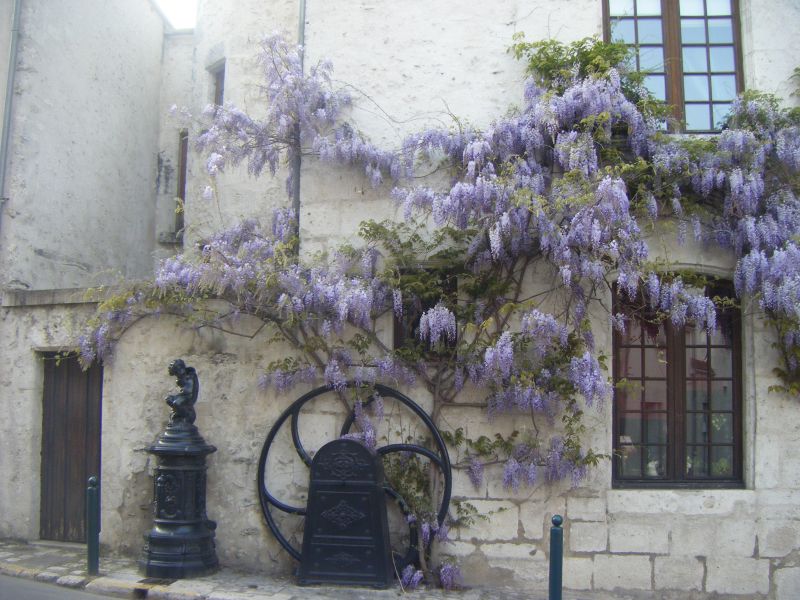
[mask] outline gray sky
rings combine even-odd
[[[191,28],[195,26],[197,3],[198,0],[154,0],[158,5],[174,27],[178,29]]]

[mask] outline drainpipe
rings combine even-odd
[[[4,114],[2,130],[2,136],[0,140],[0,223],[2,219],[2,206],[8,198],[5,191],[8,149],[10,137],[12,107],[15,79],[18,43],[19,26],[22,0],[15,0],[10,44],[7,83],[4,107]]]
[[[295,133],[296,145],[297,150],[292,161],[292,207],[296,218],[296,222],[298,241],[298,252],[299,250],[300,224],[300,172],[301,166],[300,143],[300,128],[298,123]],[[301,72],[303,71],[304,61],[306,0],[300,0],[299,9],[298,34],[298,43],[303,49],[300,55],[300,60]]]

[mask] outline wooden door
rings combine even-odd
[[[82,371],[75,356],[58,358],[54,353],[44,354],[43,416],[40,538],[73,542],[85,542],[85,503],[87,480],[90,475],[100,476],[100,440],[102,381],[102,366],[94,365],[86,371]]]

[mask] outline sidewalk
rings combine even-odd
[[[356,600],[405,598],[411,600],[544,600],[547,595],[545,591],[533,595],[520,589],[492,588],[446,592],[439,589],[421,589],[404,593],[399,587],[381,590],[327,586],[299,587],[292,578],[245,573],[223,568],[211,576],[175,581],[148,579],[139,574],[134,559],[101,556],[99,577],[86,576],[86,546],[53,542],[34,542],[30,543],[0,539],[0,574],[21,577],[96,593],[124,598],[145,598],[149,600]],[[632,600],[634,596],[603,594],[596,592],[564,593],[564,600]]]

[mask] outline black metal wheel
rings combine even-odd
[[[289,406],[274,423],[263,445],[259,460],[257,479],[257,485],[261,509],[270,530],[284,549],[296,560],[301,560],[301,552],[291,544],[280,528],[272,511],[276,509],[283,513],[306,517],[305,506],[293,506],[280,500],[270,491],[267,476],[267,468],[270,452],[278,434],[288,420],[294,449],[300,459],[309,468],[311,464],[311,457],[302,444],[300,432],[300,412],[307,403],[327,393],[336,393],[328,386],[321,386],[303,395]],[[394,453],[416,454],[426,458],[440,471],[443,483],[441,497],[437,504],[436,518],[440,527],[447,516],[452,489],[452,476],[450,460],[444,441],[429,415],[415,402],[398,391],[380,384],[368,386],[384,399],[389,398],[406,407],[420,420],[430,434],[433,449],[421,445],[407,443],[389,444],[375,448],[377,453],[381,457]],[[405,553],[399,553],[394,556],[395,569],[399,572],[409,564],[416,563],[419,557],[419,531],[416,523],[409,522],[409,546]],[[410,513],[408,505],[399,492],[386,483],[385,487],[386,495],[395,502],[406,518]],[[342,436],[348,434],[356,421],[355,405],[349,411],[340,432]],[[376,399],[372,394],[363,404],[366,408]],[[347,387],[352,388],[363,387],[354,382],[348,382]]]

